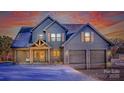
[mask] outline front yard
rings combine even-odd
[[[42,64],[36,65],[26,65],[10,64],[0,64],[0,80],[3,81],[19,81],[17,80],[22,81],[73,81],[90,80],[94,80],[96,79],[89,77],[91,76],[87,76],[87,75],[80,72],[68,66],[62,65],[40,65]]]
[[[5,63],[0,63],[0,81],[83,81],[98,80],[102,80],[106,81],[107,80],[111,81],[116,80],[124,80],[124,67],[117,66],[120,68],[99,69],[82,70],[76,70],[69,66],[65,65],[49,65],[37,64],[33,65],[29,64],[25,65],[19,64],[12,64],[11,62]]]

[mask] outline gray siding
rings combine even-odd
[[[94,31],[93,30],[92,28],[91,30],[91,28],[87,26],[88,27],[86,27],[79,32],[76,36],[72,38],[69,42],[64,45],[64,54],[65,52],[64,57],[64,62],[67,63],[69,62],[67,62],[68,60],[68,51],[71,50],[89,50],[104,49],[108,49],[109,45],[108,47],[109,44],[102,38]],[[94,32],[94,41],[90,43],[86,43],[81,41],[81,32],[85,32],[85,31]]]
[[[37,28],[33,30],[32,35],[32,42],[33,42],[37,41],[39,37],[38,36],[39,34],[43,34],[44,36],[44,41],[45,39],[45,34],[43,33],[43,29],[47,26],[53,22],[53,20],[49,18],[48,18],[43,21],[42,22],[39,26],[35,27]]]
[[[81,31],[82,32],[89,31],[90,32],[94,32],[94,41],[90,43],[86,43],[81,41],[81,33],[78,33],[75,37],[70,40],[70,42],[67,42],[69,43],[64,46],[66,48],[70,47],[68,48],[70,49],[74,49],[72,50],[76,49],[80,49],[78,50],[84,49],[82,50],[95,49],[104,49],[108,48],[108,43],[97,34],[91,29],[90,28],[86,28]]]
[[[48,33],[57,33],[55,34],[60,33],[62,33],[60,34],[64,33],[64,38],[67,38],[65,36],[65,31],[59,24],[55,22],[54,24],[47,29],[46,34]],[[57,48],[61,47],[61,46],[63,42],[62,41],[58,42],[59,41],[51,42],[53,41],[49,42],[48,41],[48,36],[46,35],[46,42],[48,42],[52,47]],[[65,40],[66,39],[64,39],[64,40]]]

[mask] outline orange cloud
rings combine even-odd
[[[0,32],[2,33],[4,31],[9,31],[9,29],[14,28],[25,26],[34,26],[38,24],[36,23],[39,23],[41,19],[48,15],[52,16],[54,18],[60,22],[61,23],[66,23],[77,24],[81,24],[88,23],[88,22],[92,24],[100,29],[103,29],[107,27],[118,23],[119,22],[124,20],[123,16],[124,14],[124,12],[101,12],[97,11],[93,12],[87,11],[83,12],[79,11],[71,11],[73,12],[66,11],[68,12],[64,11],[60,12],[58,11],[50,12],[46,11],[48,12],[33,11],[27,12],[29,11],[11,11],[13,12],[8,12],[2,13],[2,17],[1,15],[1,11],[0,14]],[[121,16],[122,18],[119,17]],[[11,34],[11,29],[10,32]]]

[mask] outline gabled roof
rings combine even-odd
[[[83,29],[87,26],[88,26],[96,33],[108,43],[111,45],[112,43],[108,40],[93,27],[92,25],[88,24],[61,24],[57,21],[53,19],[49,16],[48,16],[35,27],[22,27],[16,37],[14,41],[13,42],[11,47],[13,48],[17,48],[28,47],[33,43],[32,40],[32,31],[33,31],[42,24],[45,20],[50,19],[50,22],[49,20],[45,22],[47,23],[48,22],[47,26],[44,22],[44,24],[45,24],[42,29],[44,31],[45,31],[49,28],[54,24],[56,23],[57,24],[65,30],[66,34],[66,40],[63,45],[67,43],[79,33]]]
[[[67,44],[70,40],[74,38],[77,34],[81,32],[82,30],[83,29],[87,26],[91,28],[92,30],[93,28],[93,31],[97,34],[103,39],[110,45],[114,45],[100,33],[90,24],[88,23],[84,25],[81,26],[83,27],[80,27],[80,28],[77,32],[72,35],[71,36],[63,45]]]
[[[68,29],[68,31],[74,32],[79,30],[79,28],[84,24],[64,24],[62,25]]]
[[[66,36],[66,40],[67,40],[75,33],[73,32],[68,32]]]
[[[17,48],[28,47],[29,42],[30,44],[31,34],[31,29],[34,27],[22,27],[16,37],[11,46],[13,48]]]
[[[33,31],[37,28],[45,21],[48,19],[51,19],[49,20],[54,21],[54,19],[49,16],[48,16],[44,18],[39,24],[34,27],[33,27],[32,31]]]
[[[51,46],[43,40],[40,39],[30,45],[31,46],[43,47],[45,45],[50,48],[51,48]]]
[[[68,32],[68,29],[58,22],[59,21],[54,20],[53,22],[44,28],[44,32],[45,31],[49,28],[54,24],[56,23],[57,24],[61,27],[67,32]]]
[[[55,23],[55,21],[54,21],[51,23],[42,30],[45,31]]]
[[[97,34],[110,45],[113,45],[113,43],[109,40],[102,34],[95,28],[89,23],[87,23],[86,26],[89,26],[92,30],[93,28],[93,31]]]

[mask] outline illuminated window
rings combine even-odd
[[[58,50],[53,50],[53,56],[55,57],[59,57],[60,55],[60,51]]]
[[[51,41],[61,41],[61,34],[59,33],[56,34],[52,33],[51,36]]]
[[[56,39],[57,41],[61,41],[61,34],[56,34]]]
[[[89,32],[85,32],[84,35],[84,41],[87,42],[91,42],[91,33]]]
[[[43,34],[40,34],[39,37],[39,39],[43,39]]]
[[[51,34],[51,41],[55,41],[55,37],[56,38],[55,34]]]

